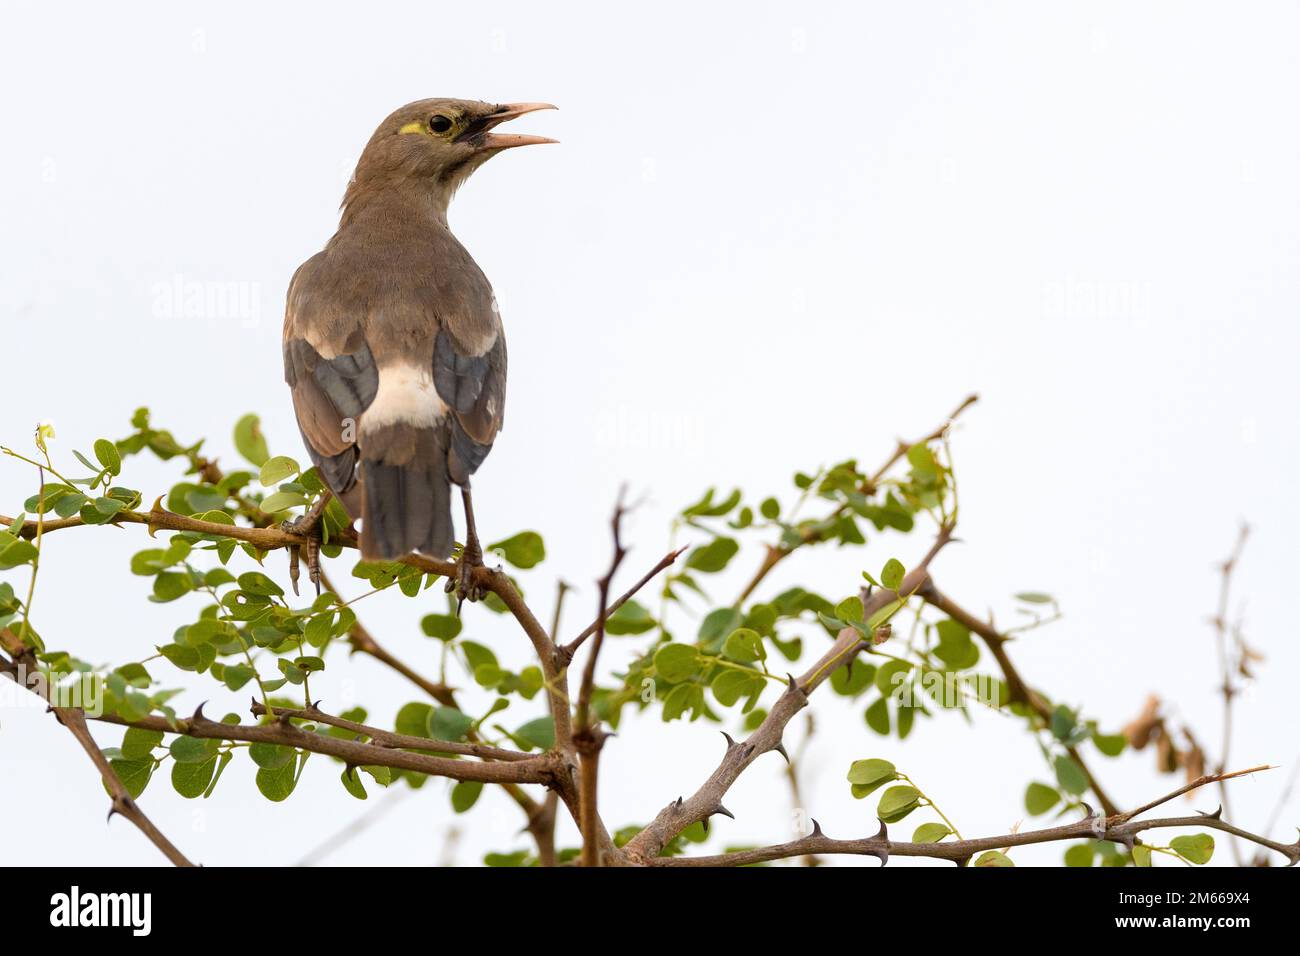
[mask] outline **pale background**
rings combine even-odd
[[[181,439],[201,435],[231,465],[230,424],[246,410],[261,412],[274,451],[302,456],[280,370],[283,290],[294,268],[329,238],[347,174],[376,123],[398,104],[432,95],[555,102],[563,109],[514,124],[563,142],[495,159],[457,197],[451,225],[493,280],[509,331],[512,376],[506,431],[475,484],[486,537],[533,526],[545,534],[551,559],[525,582],[545,615],[556,574],[582,586],[567,614],[570,631],[592,616],[595,578],[608,563],[607,513],[621,481],[651,498],[633,521],[627,583],[664,550],[668,515],[711,483],[788,496],[790,473],[850,456],[879,462],[897,437],[922,434],[972,389],[983,394],[956,437],[966,543],[942,555],[935,574],[957,600],[1009,620],[1016,590],[1041,589],[1059,596],[1067,618],[1014,647],[1027,679],[1116,729],[1156,690],[1212,744],[1220,725],[1211,629],[1217,572],[1243,517],[1258,526],[1237,578],[1249,637],[1269,655],[1256,689],[1239,705],[1234,765],[1275,762],[1284,768],[1233,786],[1237,823],[1262,828],[1294,762],[1296,464],[1299,142],[1294,116],[1300,12],[1286,3],[657,4],[641,8],[522,4],[164,4],[121,6],[6,3],[0,57],[5,149],[0,150],[0,306],[4,379],[0,442],[26,449],[38,420],[55,424],[57,456],[125,432],[132,409],[146,403]],[[843,776],[853,758],[890,757],[932,793],[969,836],[1003,832],[1020,820],[1023,786],[1045,770],[1021,725],[979,713],[973,730],[954,717],[922,723],[906,745],[871,734],[855,709],[819,693],[820,731],[809,754],[808,807],[836,837],[874,832],[874,801],[853,801]],[[107,801],[76,743],[39,709],[0,712],[0,803],[29,825],[6,828],[2,862],[158,864],[161,856],[124,821],[103,824]],[[154,606],[126,559],[147,544],[142,531],[103,528],[50,537],[35,609],[49,642],[112,664],[141,657],[197,611],[195,602]],[[255,793],[250,762],[236,761],[212,801],[184,802],[158,777],[142,802],[191,857],[208,864],[292,864],[329,832],[369,811],[337,785],[338,765],[316,757],[296,797],[276,806]],[[716,726],[651,720],[630,721],[606,750],[602,810],[611,827],[642,820],[701,781],[722,753]],[[437,782],[329,859],[338,863],[426,864],[526,846],[516,808],[490,793],[473,817],[454,819]],[[734,789],[713,845],[787,840],[792,812],[778,757],[763,758]],[[774,577],[842,595],[891,555],[914,561],[926,542],[875,540],[864,556],[800,556]],[[363,660],[317,683],[327,707],[354,693],[383,724],[415,689]],[[421,608],[395,594],[359,604],[363,620],[396,651],[432,671],[433,644],[417,630]],[[1097,764],[1117,799],[1130,806],[1172,788],[1147,752]],[[474,609],[467,628],[522,664],[523,637]],[[0,510],[13,511],[35,486],[31,471],[11,461],[0,469]],[[154,495],[178,472],[132,460],[127,482]],[[168,304],[172,289],[239,295],[190,310]],[[167,683],[199,685],[182,707],[218,692],[160,665]],[[1060,846],[1017,851],[1020,863],[1059,861]],[[627,660],[632,644],[610,643],[610,665]],[[1293,800],[1277,836],[1300,816]]]

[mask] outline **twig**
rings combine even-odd
[[[1216,638],[1217,653],[1221,677],[1220,691],[1223,701],[1221,746],[1217,769],[1221,772],[1227,765],[1232,738],[1233,716],[1233,704],[1237,691],[1232,679],[1233,666],[1230,658],[1228,621],[1232,574],[1242,554],[1250,532],[1249,525],[1242,523],[1236,542],[1230,555],[1221,565],[1219,597],[1217,612],[1213,621]],[[1244,865],[1241,850],[1235,840],[1230,840],[1229,844],[1236,866]],[[1226,786],[1220,781],[1221,798],[1225,811],[1231,815],[1231,806]]]
[[[912,446],[941,439],[964,410],[978,401],[978,395],[971,394],[949,414],[942,424],[922,438],[910,443],[900,439],[891,455],[879,469],[865,481],[864,493],[871,494],[894,465],[903,458]],[[734,605],[738,609],[776,566],[802,546],[820,540],[821,533],[810,527],[803,530],[797,543],[790,545],[768,545],[763,561],[740,593]],[[841,515],[849,507],[843,503],[827,516],[827,521]]]
[[[580,684],[576,712],[574,741],[580,761],[579,822],[583,840],[580,861],[585,868],[602,866],[601,852],[597,835],[600,827],[597,803],[598,771],[600,753],[607,734],[590,720],[590,707],[594,688],[596,667],[603,644],[608,613],[608,594],[614,577],[626,554],[621,537],[621,523],[626,510],[623,503],[624,489],[620,491],[611,521],[613,556],[607,572],[598,582],[598,608],[595,632]]]
[[[1040,718],[1051,721],[1052,708],[1045,699],[1026,684],[1005,649],[1006,637],[986,622],[978,618],[943,594],[930,578],[918,593],[925,602],[955,620],[980,637],[998,664],[1008,688],[1010,700],[1028,705]],[[1083,772],[1092,791],[1106,814],[1111,815],[1119,812],[1117,806],[1100,786],[1078,749],[1072,745],[1066,747],[1066,751]]]
[[[568,664],[586,639],[595,634],[599,627],[650,581],[665,569],[673,564],[678,557],[688,549],[684,547],[669,552],[635,584],[616,600],[604,608],[603,615],[600,615],[575,638],[558,649],[562,662]]]

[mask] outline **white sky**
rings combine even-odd
[[[942,556],[935,577],[960,602],[1010,620],[1012,592],[1040,588],[1060,597],[1067,619],[1013,648],[1028,680],[1116,729],[1155,691],[1210,744],[1220,735],[1212,636],[1216,570],[1243,517],[1257,526],[1237,579],[1249,638],[1269,655],[1256,689],[1239,703],[1233,765],[1294,764],[1294,562],[1300,190],[1293,94],[1300,82],[1294,5],[1173,3],[661,4],[638,15],[613,5],[561,12],[535,4],[152,4],[134,8],[10,3],[0,45],[6,136],[0,155],[0,295],[6,375],[0,441],[23,448],[37,420],[54,422],[59,455],[126,432],[131,410],[145,403],[182,438],[200,435],[231,465],[230,425],[244,410],[260,411],[274,451],[303,457],[282,379],[279,341],[284,289],[292,270],[331,235],[345,178],[375,124],[395,106],[426,95],[552,101],[562,108],[515,124],[563,143],[495,159],[457,197],[451,225],[493,280],[509,332],[511,375],[507,428],[475,485],[486,538],[533,526],[545,535],[551,560],[525,582],[545,616],[556,575],[582,586],[567,614],[570,631],[587,622],[608,556],[607,515],[620,482],[652,497],[631,526],[627,583],[666,548],[667,516],[711,483],[788,495],[790,473],[853,455],[877,462],[897,438],[927,431],[970,390],[983,394],[956,438],[965,543]],[[874,833],[874,801],[853,801],[842,778],[851,759],[887,756],[924,785],[969,836],[1002,832],[1020,820],[1024,784],[1045,774],[1031,739],[1011,720],[927,720],[905,745],[872,735],[855,709],[819,696],[806,799],[830,835]],[[0,803],[41,810],[0,842],[0,862],[158,863],[161,857],[123,820],[104,827],[105,799],[76,743],[39,709],[0,712]],[[35,609],[48,641],[104,663],[139,659],[197,611],[194,602],[155,606],[126,561],[147,542],[140,530],[93,529],[49,538]],[[253,789],[251,764],[238,760],[211,801],[184,802],[158,777],[142,805],[189,855],[207,864],[290,863],[366,809],[337,785],[338,766],[317,757],[293,800],[273,806]],[[609,826],[648,819],[667,801],[695,788],[722,753],[715,725],[629,723],[606,750],[603,808]],[[525,846],[514,806],[492,794],[471,817],[454,820],[439,784],[402,803],[331,862],[421,864]],[[734,789],[713,846],[786,840],[791,814],[778,757],[762,759]],[[772,578],[770,594],[794,579],[840,595],[893,554],[914,561],[926,543],[875,539],[864,554],[799,557]],[[318,686],[328,708],[353,694],[381,725],[416,692],[375,665],[332,666]],[[432,671],[433,649],[417,628],[426,607],[385,594],[358,606],[364,621],[395,651]],[[1136,804],[1174,787],[1145,752],[1096,766],[1121,803]],[[1290,770],[1233,785],[1237,823],[1261,828]],[[242,307],[169,310],[168,289],[236,287]],[[524,639],[475,608],[466,629],[522,664]],[[33,489],[33,474],[12,463],[0,467],[0,511],[12,512]],[[126,483],[156,495],[176,472],[132,461]],[[200,687],[182,706],[218,692],[159,666],[167,682]],[[1060,860],[1052,848],[1017,851],[1020,863]],[[610,665],[626,660],[632,645],[611,642]]]

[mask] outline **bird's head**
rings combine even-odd
[[[497,126],[527,113],[556,107],[546,103],[496,104],[460,99],[429,99],[412,102],[396,110],[380,124],[362,153],[343,203],[347,208],[357,196],[390,185],[411,185],[427,190],[443,210],[460,184],[484,162],[503,151],[519,146],[557,142],[544,136],[493,133]]]

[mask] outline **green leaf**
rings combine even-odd
[[[265,497],[258,506],[261,511],[267,514],[275,514],[294,507],[304,506],[309,503],[307,497],[301,493],[289,491],[278,491]]]
[[[429,733],[429,727],[433,709],[431,705],[421,702],[410,702],[401,707],[396,716],[394,726],[396,732],[409,736],[427,737]]]
[[[545,548],[542,536],[534,531],[523,531],[511,537],[488,546],[488,551],[499,553],[509,564],[522,569],[530,569],[545,560]]]
[[[454,707],[440,706],[432,709],[428,719],[427,732],[420,735],[440,740],[457,741],[464,739],[473,725],[473,719]]]
[[[1132,850],[1132,855],[1135,866],[1140,867],[1151,867],[1152,863],[1152,851],[1149,846],[1142,844],[1135,844]]]
[[[892,558],[887,561],[882,570],[880,580],[883,587],[896,592],[902,584],[905,573],[904,565],[896,559]]]
[[[186,799],[194,799],[204,795],[213,779],[217,764],[217,756],[214,752],[201,762],[177,762],[173,764],[171,775],[171,783],[176,792]]]
[[[174,762],[192,764],[201,763],[213,756],[213,746],[215,742],[182,735],[173,739],[169,749]]]
[[[678,683],[692,676],[698,670],[698,652],[694,646],[671,642],[662,646],[655,652],[653,660],[656,671],[661,678],[670,683]]]
[[[1039,592],[1020,592],[1015,595],[1016,599],[1026,603],[1039,604],[1048,604],[1053,602],[1053,598],[1047,594]]]
[[[1068,793],[1075,795],[1080,795],[1086,792],[1089,786],[1088,778],[1078,763],[1068,756],[1059,755],[1052,761],[1059,786]]]
[[[715,650],[721,645],[722,640],[742,623],[743,616],[737,608],[716,608],[707,614],[701,623],[698,635],[699,640],[704,647]]]
[[[256,765],[265,770],[276,770],[291,765],[296,754],[294,749],[283,745],[264,742],[253,742],[249,748],[249,755]]]
[[[255,571],[240,574],[237,580],[240,589],[248,594],[264,597],[274,597],[283,596],[284,592],[282,588],[266,575]]]
[[[863,623],[866,618],[862,601],[858,596],[853,596],[842,601],[836,605],[834,612],[834,618],[845,623]]]
[[[689,554],[685,567],[706,573],[715,573],[723,570],[731,559],[739,551],[739,545],[734,539],[720,536],[707,544],[696,548]]]
[[[1026,810],[1032,817],[1044,814],[1057,804],[1060,799],[1060,795],[1056,789],[1043,783],[1031,782],[1026,789],[1024,800]]]
[[[1211,835],[1203,833],[1179,836],[1171,840],[1170,847],[1184,859],[1194,864],[1201,865],[1209,862],[1214,852],[1215,842]]]
[[[260,467],[259,480],[264,487],[270,487],[278,484],[291,476],[301,474],[301,467],[293,458],[286,456],[276,456],[265,461]]]
[[[973,667],[979,660],[979,651],[971,637],[970,631],[959,622],[949,619],[938,621],[935,626],[939,641],[933,653],[950,669],[959,670]]]
[[[656,622],[649,610],[638,602],[633,599],[626,602],[607,618],[606,625],[606,633],[610,635],[633,635],[643,633],[653,628]]]
[[[112,759],[110,765],[132,797],[137,798],[142,794],[150,779],[155,766],[151,759],[130,760],[126,759]]]
[[[365,800],[369,798],[356,767],[344,767],[339,779],[346,791],[356,799]]]
[[[890,720],[887,699],[882,697],[874,701],[869,705],[864,713],[864,717],[867,724],[872,730],[883,736],[887,736],[890,732]]]
[[[899,785],[890,788],[883,793],[877,808],[877,815],[882,822],[893,823],[903,819],[919,806],[920,794],[915,788],[907,785]]]
[[[554,720],[549,716],[534,719],[523,724],[515,731],[514,737],[543,751],[551,749],[555,743]]]
[[[951,829],[943,823],[931,822],[919,825],[913,834],[912,841],[918,843],[933,843],[938,842],[952,833]]]
[[[236,424],[233,436],[235,447],[242,456],[252,464],[260,468],[269,459],[269,452],[260,428],[259,417],[253,414],[244,415]]]
[[[740,663],[752,663],[766,659],[766,653],[761,636],[754,630],[747,628],[739,628],[731,633],[724,644],[722,652],[724,656],[733,661]]]
[[[740,698],[754,696],[763,689],[763,679],[757,675],[730,669],[720,670],[713,678],[710,685],[715,698],[725,706],[733,706]]]
[[[164,736],[163,732],[147,730],[132,727],[126,730],[120,749],[123,757],[129,760],[141,759],[150,757],[154,748],[161,745]]]
[[[999,851],[990,850],[983,853],[974,861],[973,866],[978,867],[1014,867],[1014,864],[1007,855]]]
[[[274,769],[262,768],[257,771],[255,780],[258,790],[268,799],[274,802],[281,802],[289,797],[296,786],[295,762],[291,760],[282,766]]]
[[[1092,737],[1093,743],[1102,754],[1109,757],[1115,757],[1121,755],[1127,744],[1127,739],[1121,734],[1104,734],[1093,732]]]
[[[428,614],[421,619],[421,627],[425,635],[444,641],[452,640],[459,635],[462,629],[462,623],[459,617],[448,614]]]
[[[908,681],[908,677],[912,670],[912,666],[909,662],[895,659],[888,659],[876,671],[874,682],[877,689],[885,698],[896,697],[900,696]]]
[[[1093,866],[1094,848],[1091,842],[1069,846],[1064,855],[1065,866],[1080,868]]]
[[[177,667],[183,670],[193,671],[197,669],[200,659],[198,650],[192,647],[176,644],[169,644],[158,648],[159,653]]]
[[[97,439],[94,443],[94,452],[98,461],[110,474],[115,476],[121,473],[121,456],[115,444],[107,439]]]
[[[455,813],[463,813],[472,808],[477,801],[483,789],[483,783],[478,781],[460,781],[453,788],[451,794],[451,803]]]
[[[850,767],[847,776],[854,797],[860,799],[868,795],[883,785],[898,778],[896,766],[887,760],[874,758],[856,761]]]

